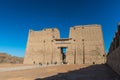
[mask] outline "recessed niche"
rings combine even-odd
[[[51,36],[54,38],[55,38],[55,36]]]
[[[43,42],[45,43],[47,41],[44,40]]]
[[[54,42],[52,39],[51,42]]]
[[[54,31],[54,29],[51,30]]]
[[[73,29],[75,30],[77,28],[74,27]]]

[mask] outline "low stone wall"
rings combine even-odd
[[[120,47],[117,48],[113,51],[107,55],[107,64],[115,71],[120,75]]]

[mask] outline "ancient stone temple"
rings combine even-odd
[[[41,31],[37,31],[29,30],[28,42],[27,43],[26,54],[24,60],[24,64],[41,64],[41,65],[45,64],[49,65],[50,64],[64,64],[62,63],[69,64],[95,64],[104,63],[105,61],[105,55],[103,39],[101,26],[99,25],[83,25],[81,26],[75,26],[70,28],[69,38],[60,38],[60,34],[58,29],[56,28],[48,28],[44,29]]]

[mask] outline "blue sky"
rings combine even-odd
[[[109,48],[111,42],[115,32],[117,29],[118,22],[120,22],[120,0],[0,0],[0,52],[5,52],[15,56],[24,56],[25,52],[26,45],[28,34],[29,29],[37,30],[41,30],[44,28],[56,27],[60,30],[62,39],[63,38],[67,38],[69,34],[69,28],[72,26],[78,25],[95,24],[101,24],[102,26],[103,33],[105,46],[105,51],[107,52]]]

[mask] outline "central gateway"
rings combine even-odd
[[[69,40],[72,40],[68,38],[63,38],[65,39],[55,39],[55,42],[57,46],[60,46],[57,48],[60,48],[60,51],[62,55],[61,58],[62,56],[61,60],[62,58],[62,63],[65,64],[67,64],[66,58],[67,56],[66,57],[67,53],[67,49],[70,44],[71,44]],[[68,46],[68,44],[69,44],[69,45]]]
[[[92,63],[97,64],[106,62],[105,61],[105,55],[103,39],[101,26],[99,25],[82,25],[84,26],[79,26],[71,27],[69,32],[69,38],[60,38],[59,30],[56,28],[50,28],[44,29],[41,31],[36,31],[30,30],[29,33],[26,50],[26,54],[24,60],[24,64],[39,64],[43,65],[56,64],[94,64]]]

